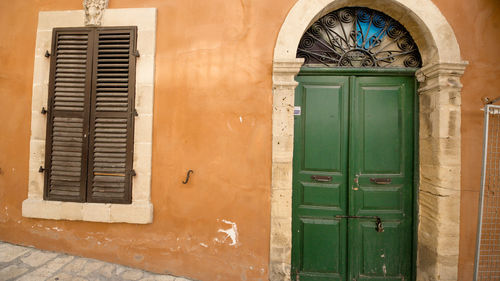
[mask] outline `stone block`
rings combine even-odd
[[[277,154],[284,153],[293,153],[294,140],[292,137],[288,136],[274,136],[273,139],[273,153]]]
[[[137,175],[133,177],[132,194],[132,200],[135,201],[150,201],[151,195],[151,174],[146,172],[137,172]]]
[[[152,133],[153,127],[152,118],[153,118],[152,114],[139,114],[139,116],[135,117],[134,139],[134,143],[135,145],[144,143],[148,143],[151,148],[152,138]],[[137,149],[141,149],[136,146],[135,148]]]
[[[3,263],[11,262],[21,256],[29,252],[30,250],[24,247],[22,247],[10,244],[4,243],[0,249],[0,262]]]
[[[137,59],[136,66],[136,83],[139,84],[153,84],[154,82],[154,70],[155,72],[154,65],[154,56],[148,56],[140,54],[142,55]]]
[[[80,272],[87,263],[88,260],[83,258],[76,258],[63,268],[63,271],[66,272],[70,273],[74,275],[78,274],[78,272]]]
[[[60,216],[64,219],[71,220],[82,220],[83,218],[83,209],[84,203],[68,202],[62,202],[61,204],[61,208],[63,212],[64,213]]]
[[[273,106],[280,107],[280,106],[287,107],[294,106],[294,97],[293,92],[288,89],[276,89],[273,93]]]
[[[23,263],[27,264],[32,267],[38,267],[46,263],[54,258],[58,255],[57,253],[38,251],[32,251],[30,255],[26,257],[20,258]]]
[[[50,66],[50,58],[47,58],[43,56],[35,56],[34,65],[33,83],[35,84],[48,85],[49,80]]]
[[[42,200],[43,196],[44,182],[44,175],[43,173],[39,173],[38,170],[32,171],[34,170],[30,170],[29,173],[28,195],[29,198]]]
[[[127,270],[121,274],[121,278],[125,280],[137,280],[141,279],[142,276],[143,278],[143,272],[139,270]]]
[[[97,273],[102,276],[108,279],[110,279],[113,275],[114,269],[115,271],[115,266],[111,264],[104,264],[104,266],[99,269],[98,269]]]
[[[142,57],[142,55],[149,56],[155,56],[156,44],[156,32],[155,28],[150,30],[139,30],[138,32],[137,43],[137,47]]]
[[[105,222],[109,222],[111,221],[110,212],[110,208],[111,204],[93,203],[84,203],[83,208],[83,220],[88,221]]]
[[[46,115],[42,115],[40,112],[42,107],[40,107],[38,111],[31,111],[32,116],[31,121],[31,140],[42,141],[45,143],[46,137],[46,132],[47,120]],[[45,146],[42,151],[43,153],[45,150]]]
[[[286,162],[273,162],[272,167],[272,176],[273,180],[272,185],[272,189],[290,189],[291,191],[292,186],[292,182],[293,168],[291,160]]]
[[[52,30],[38,30],[36,35],[35,56],[36,57],[42,57],[47,60],[50,60],[50,58],[46,58],[45,55],[46,51],[50,51],[48,52],[51,53],[52,32]]]
[[[111,222],[125,222],[130,223],[145,224],[152,223],[153,219],[153,205],[148,202],[135,202],[130,205],[116,204],[112,204],[111,209]]]
[[[30,165],[29,167],[30,171],[34,171],[38,172],[40,166],[44,167],[45,157],[45,140],[41,140],[31,139],[30,142]]]
[[[39,12],[37,32],[44,31],[51,31],[55,27],[84,27],[84,10],[69,10],[67,11],[43,11]]]
[[[26,281],[41,280],[45,280],[52,275],[61,268],[75,258],[72,256],[60,256],[62,257],[57,257],[51,261],[49,262],[43,267],[38,268],[38,269],[27,274],[22,276],[18,281]]]
[[[424,139],[420,139],[420,147],[419,156],[421,165],[449,166],[459,166],[461,158],[460,147],[460,139],[456,138],[426,138]]]
[[[32,111],[33,111],[37,112],[42,119],[46,120],[46,115],[42,115],[41,113],[42,107],[46,107],[44,108],[47,109],[48,95],[48,85],[46,84],[33,84],[32,91]],[[39,116],[37,115],[32,115],[35,116]]]
[[[104,263],[99,261],[87,260],[82,269],[77,272],[77,275],[85,277],[90,275],[90,274],[94,272],[100,268],[104,265]]]
[[[28,271],[28,268],[23,267],[18,265],[10,265],[0,270],[0,279],[5,280],[11,280],[23,274]]]
[[[137,174],[141,173],[146,174],[151,173],[152,150],[152,146],[151,143],[142,143],[136,142],[134,145],[134,153],[133,166],[136,171]]]
[[[291,202],[277,202],[279,203],[274,203],[271,208],[271,217],[274,218],[290,218],[292,213]]]
[[[288,189],[272,189],[271,192],[271,199],[272,205],[278,204],[282,204],[291,205],[292,197],[292,189],[290,188]]]
[[[63,212],[61,208],[62,202],[54,201],[46,201],[39,199],[29,197],[29,198],[23,201],[22,208],[22,215],[25,217],[39,218],[48,219],[61,219],[61,215]]]
[[[136,84],[136,90],[135,107],[138,112],[140,116],[144,114],[153,114],[153,109],[154,89],[154,85],[152,84],[140,83],[141,84]]]

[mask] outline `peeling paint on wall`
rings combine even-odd
[[[223,219],[222,222],[227,223],[225,224],[231,225],[231,228],[227,229],[219,229],[218,232],[220,233],[224,233],[227,235],[222,239],[224,240],[220,240],[216,238],[214,240],[217,242],[223,243],[229,238],[230,238],[232,242],[228,245],[235,246],[237,246],[238,240],[238,235],[237,224],[233,222],[226,220]]]

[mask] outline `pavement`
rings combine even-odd
[[[0,241],[0,281],[14,280],[21,281],[40,281],[44,280],[51,281],[122,280],[159,281],[192,281],[185,278],[168,275],[161,275],[116,264],[109,263],[93,259],[78,257],[60,253],[45,251],[29,247],[20,246]]]

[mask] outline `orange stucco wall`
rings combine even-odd
[[[465,281],[472,280],[476,238],[477,214],[480,184],[483,124],[482,98],[487,97],[494,98],[500,96],[500,0],[477,0],[473,1],[440,0],[434,1],[453,28],[460,46],[462,58],[470,62],[461,81],[464,86],[462,93],[462,120],[461,135],[462,139],[461,200],[461,212],[459,272],[459,280]]]
[[[271,78],[273,49],[279,29],[295,0],[212,0],[208,1],[190,0],[110,0],[110,8],[158,7],[154,119],[152,187],[152,199],[155,210],[154,223],[149,225],[112,224],[30,219],[21,217],[21,202],[27,197],[31,99],[36,28],[38,11],[82,9],[82,0],[20,1],[4,1],[0,2],[0,118],[2,125],[0,140],[0,240],[111,261],[158,272],[167,272],[203,280],[266,280],[268,274],[270,214],[272,85]],[[462,80],[464,87],[462,94],[462,217],[460,259],[460,279],[471,280],[475,232],[478,187],[479,183],[482,123],[481,96],[500,96],[500,56],[498,49],[500,30],[500,2],[493,0],[435,0],[437,5],[453,27],[460,45],[463,58],[471,62]],[[239,234],[237,246],[221,241],[225,235],[217,230],[230,227],[222,220],[236,222]],[[196,172],[188,185],[181,184],[189,168]]]

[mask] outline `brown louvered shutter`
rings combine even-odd
[[[136,27],[118,27],[116,28],[97,28],[95,38],[90,124],[90,133],[87,192],[87,202],[131,203],[131,186],[133,147],[135,78]]]
[[[47,132],[45,170],[45,183],[44,198],[49,200],[72,201],[84,201],[85,197],[87,157],[88,142],[86,133],[88,129],[90,99],[89,95],[91,82],[93,34],[92,30],[87,28],[71,29],[67,27],[53,30],[51,65],[49,80],[49,93],[47,121]]]

